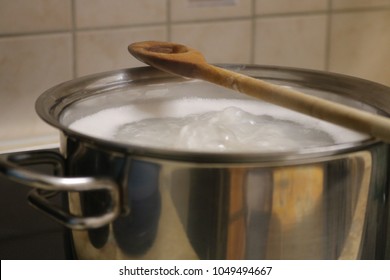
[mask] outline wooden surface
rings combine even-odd
[[[201,79],[263,100],[304,114],[368,134],[387,142],[390,142],[390,120],[386,118],[347,106],[326,100],[297,91],[290,88],[282,87],[257,79],[237,73],[208,64],[201,53],[191,48],[178,44],[167,42],[146,41],[129,45],[129,49],[130,53],[140,60],[152,66],[164,71],[174,74],[192,78]]]

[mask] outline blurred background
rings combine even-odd
[[[227,63],[279,65],[315,69],[342,73],[375,81],[390,86],[390,0],[99,0],[0,0],[0,152],[11,151],[25,146],[46,145],[57,141],[57,131],[46,125],[35,115],[34,102],[43,91],[57,84],[73,78],[93,73],[143,65],[128,54],[127,47],[131,42],[147,40],[166,40],[186,44],[202,51],[210,63]]]

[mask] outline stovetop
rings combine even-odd
[[[51,219],[29,205],[27,199],[27,195],[31,188],[11,181],[4,176],[0,175],[0,259],[27,260],[62,259],[68,259],[71,255],[69,251],[69,231],[58,223],[51,220]],[[50,174],[51,170],[50,166],[41,165],[31,168],[35,171]]]

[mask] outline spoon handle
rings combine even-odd
[[[281,86],[270,83],[251,77],[205,63],[198,67],[200,70],[196,71],[196,78],[208,81],[219,85],[263,100],[267,102],[299,112],[316,118],[330,122],[361,132],[371,135],[387,142],[390,142],[390,119],[382,116],[377,115],[348,106],[300,92],[291,88]]]
[[[290,88],[280,86],[261,80],[212,65],[207,62],[204,57],[199,51],[179,44],[168,42],[145,41],[129,45],[129,50],[132,55],[144,62],[161,70],[187,77],[200,79],[229,88],[276,105],[291,109],[298,112],[361,132],[368,134],[390,143],[390,119],[374,114],[338,103],[306,94]]]

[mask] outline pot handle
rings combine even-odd
[[[45,164],[49,164],[53,166],[55,174],[62,173],[64,162],[63,157],[55,152],[45,151],[32,151],[4,157],[0,159],[0,173],[12,180],[34,188],[28,195],[28,200],[32,205],[45,213],[58,222],[70,228],[79,230],[96,228],[101,227],[111,222],[118,216],[120,211],[119,198],[119,188],[115,182],[106,178],[84,177],[59,177],[41,174],[29,170],[23,167],[24,165]],[[111,201],[105,214],[94,216],[87,216],[83,217],[74,215],[66,211],[48,200],[49,197],[53,195],[53,191],[76,192],[96,191],[97,190],[106,190],[110,195]]]

